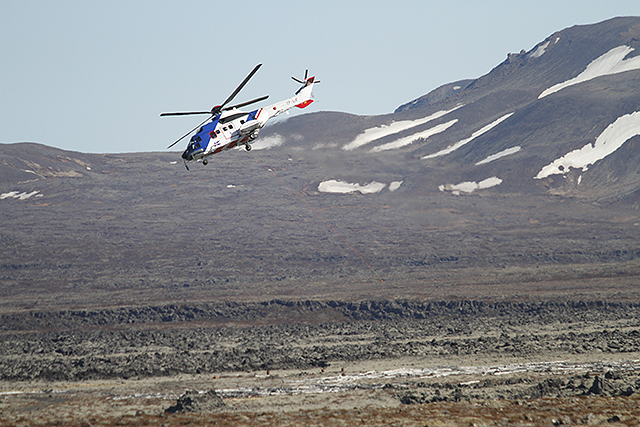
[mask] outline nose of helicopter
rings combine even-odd
[[[193,160],[193,155],[188,151],[190,150],[185,150],[182,154],[181,158],[182,157],[185,160],[189,161]]]

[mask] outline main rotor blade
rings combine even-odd
[[[256,99],[232,106],[224,108],[224,110],[230,110],[236,108],[240,108],[254,103],[259,102],[268,98],[269,96],[270,95],[266,95]]]
[[[292,76],[291,78],[295,81],[301,84],[302,84],[306,83],[304,82],[299,79],[296,79],[298,78]]]
[[[228,98],[222,103],[220,107],[224,107],[227,103],[231,102],[240,91],[258,70],[261,66],[263,64],[258,64],[244,80]]]
[[[173,116],[192,115],[211,114],[211,112],[209,111],[200,111],[196,112],[177,112],[165,113],[161,113],[160,116]]]
[[[190,134],[201,126],[211,118],[213,116],[210,116],[202,122],[187,133],[173,143],[167,147],[168,149],[174,146],[175,145]]]

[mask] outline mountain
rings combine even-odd
[[[0,311],[43,309],[53,306],[84,307],[197,301],[293,299],[440,298],[536,298],[542,295],[637,297],[637,277],[640,273],[640,173],[640,57],[640,18],[618,18],[592,25],[577,26],[554,33],[527,52],[513,54],[483,77],[447,84],[382,116],[360,116],[335,112],[317,112],[294,117],[265,128],[249,153],[239,150],[213,156],[207,167],[199,164],[186,171],[177,153],[84,154],[31,143],[0,144]]]
[[[326,113],[308,114],[272,127],[269,131],[286,139],[286,145],[295,146],[307,141],[307,148],[327,147],[344,155],[353,153],[377,158],[386,164],[395,162],[389,158],[401,158],[397,172],[407,184],[411,180],[419,181],[425,189],[460,194],[484,189],[503,194],[551,194],[608,202],[632,197],[640,188],[638,170],[640,151],[638,146],[640,130],[640,63],[640,18],[614,18],[599,24],[576,26],[554,33],[530,50],[508,55],[505,61],[481,78],[450,83],[397,108],[393,114],[371,117],[357,117]]]

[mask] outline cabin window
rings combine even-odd
[[[223,131],[227,131],[227,127],[223,127]]]
[[[246,122],[244,120],[240,120],[240,123],[243,124]]]
[[[216,134],[215,130],[213,131],[211,131],[210,134],[209,134],[212,139],[216,138]]]
[[[216,131],[217,136],[218,134],[219,136],[221,132],[218,128]]]
[[[233,129],[233,125],[231,124],[229,124],[229,129]]]

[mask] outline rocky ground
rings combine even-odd
[[[230,303],[50,312],[26,312],[3,316],[0,349],[0,425],[270,425],[570,425],[577,424],[638,425],[640,394],[640,304],[632,302],[570,301],[489,302],[473,301],[418,302],[409,300],[344,302],[332,301],[291,302],[281,300],[259,303]]]

